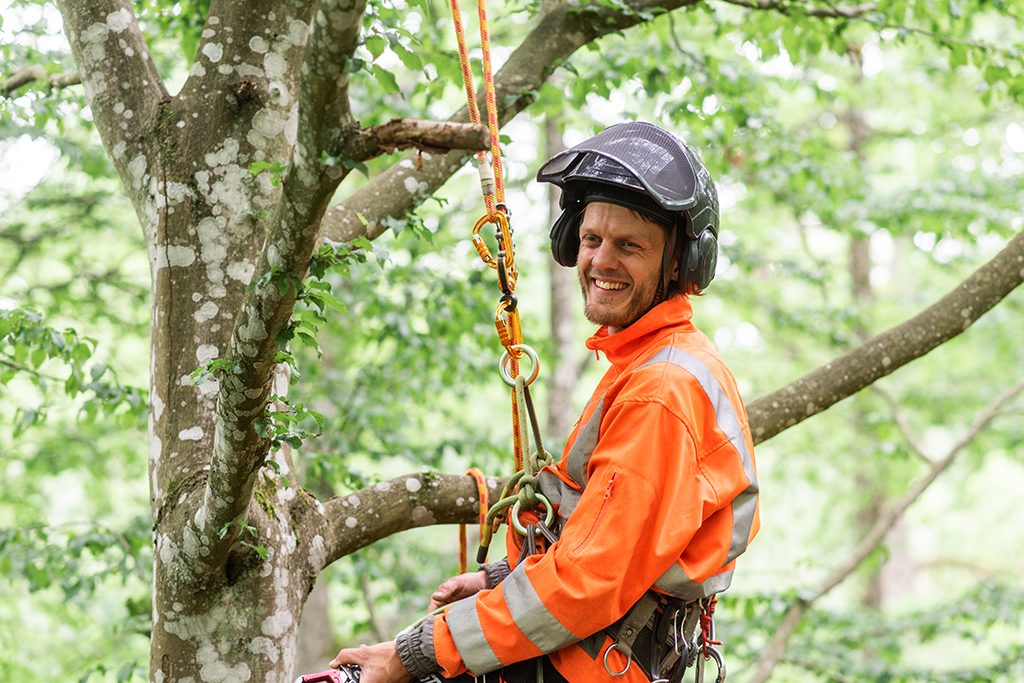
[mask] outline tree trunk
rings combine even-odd
[[[564,444],[577,416],[572,403],[572,395],[579,377],[579,366],[575,336],[576,280],[575,270],[558,265],[549,254],[547,260],[549,273],[550,295],[550,328],[553,346],[553,368],[549,384],[548,417],[546,432],[550,441],[549,448]],[[564,149],[559,122],[548,115],[544,128],[546,154],[549,158]],[[559,204],[560,190],[550,183],[547,188],[548,206],[548,226],[552,225],[561,213]]]
[[[329,615],[330,611],[329,586],[325,575],[321,575],[307,599],[303,609],[299,628],[295,668],[289,675],[289,679],[300,674],[322,670],[336,653],[335,644],[330,626]]]
[[[859,537],[868,532],[877,522],[886,498],[880,472],[869,464],[877,446],[876,439],[865,437],[854,450],[854,455],[861,460],[853,478],[859,497],[859,508],[854,516]],[[858,342],[863,343],[869,336],[870,325],[865,321],[874,299],[871,278],[872,263],[869,237],[855,232],[851,235],[848,247],[851,293],[858,316],[854,331]],[[865,166],[866,155],[864,148],[871,135],[862,111],[854,104],[845,116],[850,138],[850,149],[863,175],[866,171]],[[882,607],[882,564],[870,570],[861,592],[860,601],[864,607],[876,610]],[[854,402],[851,418],[853,434],[870,435],[866,416],[867,410],[865,397],[856,397]],[[855,60],[855,82],[859,85],[863,79],[861,62]]]

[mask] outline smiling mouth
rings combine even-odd
[[[610,291],[616,291],[625,289],[629,286],[626,283],[614,282],[594,278],[593,281],[596,286],[600,289]]]

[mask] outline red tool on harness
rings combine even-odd
[[[294,683],[357,683],[360,679],[360,672],[359,667],[346,665],[336,669],[331,669],[316,673],[302,675],[297,678]]]

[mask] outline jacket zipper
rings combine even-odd
[[[577,552],[589,544],[589,543],[596,533],[604,516],[608,501],[611,497],[613,491],[615,480],[619,472],[616,470],[611,473],[604,492],[603,501],[593,524],[590,530],[585,538],[573,548],[573,553]]]

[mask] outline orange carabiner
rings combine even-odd
[[[508,218],[505,212],[499,210],[492,215],[483,215],[475,224],[472,231],[472,241],[482,261],[492,269],[499,270],[499,260],[502,267],[499,276],[499,283],[504,291],[510,292],[514,291],[518,275],[515,263],[514,248],[511,229]],[[494,258],[480,234],[481,228],[492,222],[496,227],[495,231],[499,246],[499,259]]]
[[[518,359],[523,355],[522,351],[513,349],[514,346],[523,343],[519,312],[513,303],[514,299],[502,298],[495,311],[495,325],[500,343],[513,357]]]

